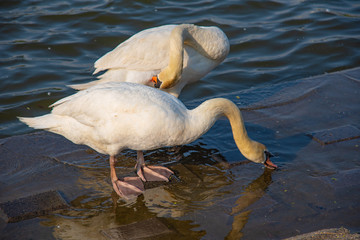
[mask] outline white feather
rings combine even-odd
[[[177,27],[186,26],[192,27],[191,31],[187,32],[187,38],[183,45],[183,68],[180,81],[177,85],[169,89],[164,90],[177,97],[185,85],[197,81],[203,77],[224,60],[229,51],[229,42],[224,32],[216,27],[201,27],[189,25],[167,25],[144,30],[134,35],[111,51],[96,61],[94,65],[95,69],[94,74],[103,71],[107,71],[103,74],[98,76],[99,80],[83,84],[71,85],[69,86],[79,90],[83,90],[97,84],[114,81],[129,82],[133,82],[150,86],[152,76],[157,75],[165,68],[169,65],[169,60],[174,50],[171,47],[171,34],[173,29]]]
[[[100,84],[55,102],[51,113],[43,116],[32,118],[18,118],[23,122],[36,129],[42,129],[62,135],[74,143],[87,145],[99,152],[113,156],[117,154],[124,149],[143,150],[155,149],[166,146],[174,146],[190,143],[208,131],[217,119],[224,115],[229,118],[232,128],[235,141],[241,151],[247,158],[256,162],[264,162],[264,146],[255,142],[248,138],[239,109],[229,100],[218,98],[207,100],[198,107],[189,111],[180,100],[173,96],[153,88],[133,83],[109,82],[111,83]]]

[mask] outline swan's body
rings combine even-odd
[[[95,62],[95,73],[106,70],[106,72],[98,77],[99,80],[84,84],[71,85],[74,89],[82,90],[99,83],[114,81],[129,82],[139,83],[144,85],[153,86],[152,77],[156,75],[162,83],[160,88],[169,93],[177,97],[185,85],[197,81],[203,77],[223,61],[229,53],[229,43],[228,39],[223,31],[216,27],[202,27],[190,24],[182,24],[180,25],[166,25],[144,30],[134,35],[111,51],[106,54]]]
[[[146,172],[142,173],[140,167],[145,166],[141,151],[160,148],[166,146],[182,145],[192,142],[208,131],[218,118],[224,115],[229,119],[236,144],[243,155],[250,160],[258,163],[262,163],[273,166],[266,156],[266,150],[265,146],[250,139],[247,134],[239,109],[231,101],[221,98],[217,98],[206,101],[193,110],[189,110],[176,98],[170,95],[146,86],[130,83],[110,82],[104,84],[100,84],[60,100],[50,106],[54,108],[51,113],[43,116],[32,118],[21,118],[19,119],[35,129],[42,129],[62,135],[74,143],[87,145],[99,152],[110,155],[110,163],[114,161],[114,156],[124,149],[138,150],[138,173],[142,180],[149,180],[146,176],[155,174]],[[158,170],[148,167],[164,176],[165,181],[171,173],[162,168]],[[111,168],[113,182],[118,181],[113,164]],[[114,189],[121,195],[118,190],[114,184]]]

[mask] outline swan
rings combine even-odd
[[[100,75],[98,80],[83,84],[69,85],[71,87],[78,90],[83,90],[96,84],[113,81],[133,82],[145,85],[159,87],[163,90],[177,97],[185,85],[197,81],[203,77],[222,62],[228,54],[230,46],[229,41],[224,32],[217,27],[213,26],[209,27],[198,26],[191,24],[183,24],[179,25],[166,25],[144,30],[134,35],[111,51],[107,53],[94,63],[95,70],[93,75],[101,71],[106,71],[104,74]]]
[[[244,157],[256,163],[261,163],[274,170],[277,166],[270,161],[270,154],[264,145],[252,140],[248,137],[240,111],[234,103],[224,98],[216,98],[205,101],[194,109],[188,110],[180,100],[173,96],[157,89],[139,84],[123,82],[110,82],[100,84],[59,100],[49,107],[53,108],[50,114],[31,118],[19,117],[20,121],[35,129],[43,129],[63,136],[76,144],[84,144],[101,153],[109,155],[110,173],[113,188],[120,197],[127,198],[141,194],[145,190],[142,181],[168,181],[168,177],[173,173],[170,169],[160,166],[146,166],[142,151],[155,149],[167,146],[172,146],[188,144],[197,139],[209,130],[220,116],[226,116],[230,122],[235,143]],[[137,150],[136,177],[119,180],[115,171],[115,156],[125,149]]]

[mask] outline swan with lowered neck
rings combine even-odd
[[[229,42],[224,32],[217,27],[212,26],[210,27],[197,26],[192,24],[183,24],[179,25],[166,25],[144,30],[134,35],[111,51],[96,61],[94,65],[95,69],[94,74],[106,70],[106,72],[98,77],[99,80],[83,84],[71,85],[69,86],[79,90],[83,90],[96,84],[113,81],[132,82],[150,86],[155,86],[177,97],[178,97],[183,87],[188,84],[197,81],[203,77],[223,61],[229,53]]]
[[[138,84],[117,82],[100,84],[60,100],[50,106],[54,108],[51,113],[46,115],[32,118],[18,118],[23,122],[36,129],[42,129],[62,135],[76,144],[85,144],[101,153],[110,155],[111,180],[115,191],[122,197],[127,197],[140,194],[144,191],[142,183],[139,179],[146,181],[167,181],[172,171],[164,167],[156,166],[145,166],[142,151],[160,148],[166,146],[171,146],[187,144],[197,139],[209,130],[219,117],[225,116],[229,119],[236,144],[242,154],[248,159],[257,163],[261,163],[270,168],[277,168],[270,160],[266,147],[262,144],[252,140],[248,137],[240,111],[235,104],[225,98],[217,98],[205,101],[195,109],[189,110],[176,98],[170,95],[152,88]],[[115,171],[115,155],[119,153],[124,149],[130,149],[137,150],[138,156],[136,167],[139,178],[124,180],[120,181],[117,177]]]

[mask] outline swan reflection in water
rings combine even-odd
[[[272,181],[271,173],[274,171],[269,169],[265,168],[263,174],[249,184],[241,195],[236,201],[234,205],[230,214],[233,217],[232,228],[228,235],[227,234],[227,239],[240,239],[243,235],[242,230],[246,224],[251,214],[252,210],[244,210],[258,201],[263,197]]]
[[[232,164],[226,161],[224,157],[215,149],[207,149],[199,142],[194,145],[184,145],[173,151],[169,147],[146,152],[146,157],[156,162],[160,159],[174,163],[171,167],[178,175],[181,181],[176,183],[164,184],[154,188],[146,189],[145,193],[132,201],[123,201],[114,191],[109,199],[109,194],[112,190],[108,183],[108,174],[107,167],[98,159],[99,168],[81,168],[81,175],[78,184],[82,185],[80,189],[88,190],[70,202],[72,209],[63,211],[59,214],[47,217],[48,221],[42,223],[45,225],[54,226],[54,235],[62,239],[72,236],[89,239],[103,237],[100,232],[153,218],[157,218],[162,221],[171,229],[177,230],[163,236],[174,239],[181,238],[180,235],[196,239],[211,235],[209,221],[215,221],[223,231],[217,237],[232,239],[237,239],[242,236],[241,231],[245,225],[251,213],[247,208],[259,200],[264,195],[267,188],[271,183],[272,170],[264,169],[263,173],[249,184],[243,183],[240,177],[250,178],[259,172],[257,165],[247,164],[251,161],[244,161]],[[132,158],[137,153],[133,151],[127,151],[118,157],[123,158],[128,167],[119,170],[125,175],[132,171]],[[209,210],[224,218],[218,218],[213,215],[209,215],[208,219],[194,218],[195,214],[199,216]],[[100,156],[95,152],[88,152],[83,154]]]

